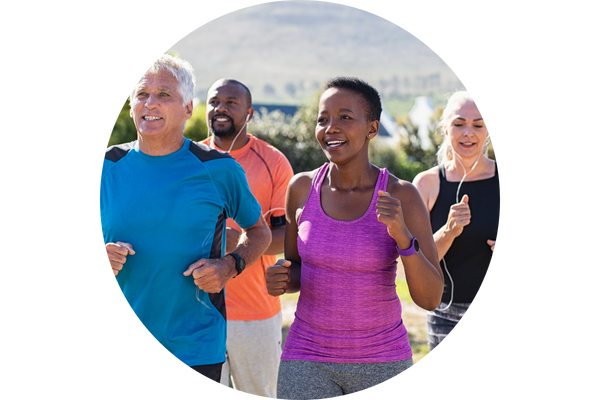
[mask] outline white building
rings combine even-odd
[[[420,96],[415,98],[415,103],[408,115],[412,123],[418,127],[418,135],[421,142],[422,148],[426,150],[431,148],[433,145],[429,137],[429,128],[434,110],[430,99],[426,96]]]

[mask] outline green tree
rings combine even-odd
[[[200,103],[194,108],[192,117],[187,121],[186,126],[184,130],[184,136],[188,138],[193,141],[199,141],[204,140],[207,136],[208,130],[206,122],[206,103]]]
[[[133,120],[130,116],[130,108],[129,99],[127,99],[118,116],[109,139],[107,147],[119,144],[130,142],[137,139],[137,132]]]
[[[294,116],[286,116],[280,111],[276,110],[269,113],[259,110],[249,127],[251,133],[276,147],[288,157],[295,173],[316,169],[325,163],[327,159],[315,137],[315,130],[318,107],[319,92],[317,92],[312,99],[300,107]],[[369,153],[370,161],[381,168],[385,167],[393,174],[399,178],[411,181],[420,172],[427,168],[431,160],[431,156],[426,157],[418,152],[417,146],[409,146],[410,155],[405,148],[405,141],[401,141],[396,149],[375,140],[370,145]],[[435,150],[432,154],[435,158]]]
[[[438,107],[434,112],[428,125],[428,136],[432,144],[430,148],[424,150],[421,138],[418,133],[419,129],[408,117],[408,115],[398,118],[396,122],[400,125],[404,135],[401,136],[400,145],[406,155],[408,161],[418,164],[420,169],[425,170],[435,166],[437,162],[437,150],[443,139],[441,135],[436,133],[437,122],[441,114],[442,110]]]
[[[249,126],[249,132],[271,144],[284,153],[290,162],[295,173],[313,170],[324,164],[327,160],[315,137],[316,116],[318,111],[318,93],[314,98],[300,107],[294,116],[287,116],[278,110],[267,113],[265,109],[258,110]]]
[[[392,174],[398,178],[409,181],[412,181],[417,174],[425,169],[422,163],[410,159],[402,145],[400,144],[395,148],[389,146],[380,142],[376,139],[371,142],[369,150],[369,158],[371,163],[381,168],[385,168]]]

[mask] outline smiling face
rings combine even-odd
[[[232,138],[243,128],[246,118],[251,117],[253,110],[248,101],[248,94],[242,86],[236,83],[221,80],[216,82],[209,90],[207,95],[206,116],[208,127],[211,133],[220,138]]]
[[[484,148],[488,133],[486,126],[480,113],[474,102],[470,100],[465,100],[457,105],[456,109],[449,115],[447,124],[444,129],[444,133],[449,141],[453,153],[463,159],[470,158],[479,158]]]
[[[182,137],[186,121],[191,117],[193,109],[192,101],[188,105],[183,105],[183,99],[179,91],[179,84],[176,78],[168,71],[160,71],[156,74],[145,74],[134,91],[130,114],[134,121],[138,133],[143,140],[178,138]]]
[[[321,96],[319,102],[319,109],[315,134],[327,158],[332,162],[339,163],[351,159],[358,153],[367,156],[369,139],[374,137],[377,133],[379,125],[379,121],[368,121],[365,100],[357,93],[348,89],[336,88],[329,88]]]

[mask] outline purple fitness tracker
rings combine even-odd
[[[397,247],[399,246],[396,246],[398,253],[402,256],[410,256],[417,253],[419,250],[419,244],[416,238],[414,236],[411,242],[411,247],[405,250],[402,250]]]

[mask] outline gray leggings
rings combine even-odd
[[[369,388],[387,380],[397,375],[412,366],[413,358],[395,362],[373,363],[327,363],[296,360],[289,361],[281,360],[279,368],[277,394],[278,399],[291,399],[295,400],[312,399],[320,399],[340,396]]]

